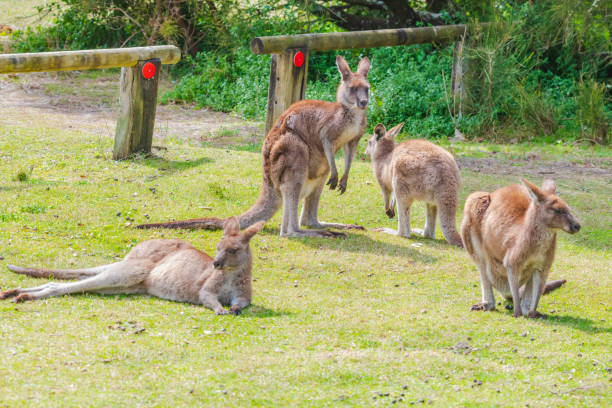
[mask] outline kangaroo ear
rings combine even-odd
[[[543,202],[546,198],[546,194],[535,185],[531,183],[525,179],[521,178],[521,181],[526,188],[533,201],[537,203]]]
[[[239,231],[239,223],[237,218],[235,217],[231,217],[224,222],[224,235],[227,236],[231,236],[238,235]]]
[[[390,129],[387,133],[387,137],[394,139],[401,130],[403,128],[404,122],[403,122]]]
[[[336,59],[336,63],[339,71],[341,74],[342,80],[345,81],[349,79],[351,77],[352,73],[346,61],[341,55],[337,55]]]
[[[365,57],[360,60],[356,73],[365,76],[363,77],[367,77],[369,71],[371,66],[370,62],[368,57]]]
[[[249,227],[244,230],[241,234],[241,238],[243,242],[247,242],[256,234],[261,231],[265,224],[265,221],[260,221]]]
[[[374,129],[374,134],[376,137],[376,139],[377,141],[384,137],[386,133],[386,129],[384,125],[382,123],[378,123]]]
[[[551,179],[545,179],[542,184],[541,190],[548,194],[555,194],[556,192],[556,183]]]

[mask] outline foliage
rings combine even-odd
[[[209,107],[215,110],[227,112],[233,111],[248,117],[262,117],[261,109],[266,106],[268,82],[269,57],[258,56],[243,48],[237,48],[233,54],[221,51],[200,52],[195,58],[189,58],[182,64],[182,68],[176,75],[181,78],[175,89],[162,96],[162,103],[175,100],[182,100]]]
[[[51,2],[45,7],[39,7],[39,13],[55,13],[57,17],[53,18],[53,24],[49,26],[28,27],[25,31],[16,31],[12,37],[13,42],[12,47],[16,52],[39,52],[57,49],[67,49],[72,50],[96,48],[109,48],[121,44],[122,39],[129,36],[128,31],[123,27],[113,27],[108,25],[108,20],[103,16],[84,13],[78,1],[74,0],[69,0],[69,7],[61,8],[59,3]]]
[[[581,132],[582,136],[597,143],[604,144],[609,144],[612,140],[612,134],[610,134],[610,124],[611,112],[606,112],[605,97],[605,85],[597,82],[591,79],[586,80],[580,79],[577,95],[578,117],[581,128]]]
[[[442,74],[445,70],[447,79],[450,75],[452,56],[452,46],[437,49],[429,45],[418,45],[407,47],[389,47],[349,52],[341,52],[355,70],[361,56],[368,55],[371,60],[372,66],[368,78],[371,85],[370,104],[368,115],[369,126],[373,127],[376,123],[381,122],[388,126],[405,121],[404,131],[414,136],[432,138],[437,138],[451,134],[453,130],[453,122],[449,115],[445,96],[446,90]],[[311,64],[309,68],[309,76],[311,80],[307,89],[307,97],[315,99],[334,100],[339,80],[339,75],[334,62],[336,53],[321,53],[311,56]]]
[[[245,1],[145,0],[66,1],[64,9],[51,2],[50,8],[57,13],[56,25],[15,34],[17,51],[40,51],[51,48],[73,49],[174,42],[184,48],[184,60],[171,71],[178,83],[175,89],[162,96],[161,101],[189,101],[218,110],[236,112],[246,117],[262,119],[266,108],[269,57],[252,55],[247,45],[254,36],[314,32],[338,31],[338,26],[317,12],[317,8],[344,7],[343,11],[369,18],[380,19],[393,8],[408,4],[415,13],[438,14],[440,10],[452,14],[453,21],[473,22],[490,21],[492,26],[472,33],[465,51],[466,68],[465,87],[467,93],[460,112],[450,106],[451,47],[425,45],[342,51],[354,66],[361,55],[372,57],[370,124],[406,122],[405,131],[414,136],[431,137],[451,136],[457,126],[467,137],[511,141],[540,139],[549,140],[587,138],[597,143],[609,143],[609,126],[612,121],[612,88],[609,84],[612,49],[610,38],[612,11],[607,2],[582,0],[504,1],[481,0],[477,1],[379,2],[337,2],[294,0],[280,3],[269,0]],[[334,101],[338,77],[335,66],[335,52],[310,54],[307,97]]]
[[[537,2],[534,6],[527,3],[513,5],[506,3],[492,14],[493,24],[483,29],[475,31],[469,41],[466,51],[467,72],[466,79],[467,98],[464,112],[468,117],[467,132],[490,137],[506,137],[508,128],[520,131],[517,137],[530,139],[539,135],[552,135],[563,126],[577,130],[582,119],[576,117],[577,102],[573,98],[579,98],[577,84],[583,75],[595,78],[605,78],[609,66],[609,54],[612,50],[609,40],[609,28],[606,24],[612,17],[608,10],[589,2],[571,2],[572,6],[565,0]],[[597,127],[606,127],[604,102],[599,104]],[[602,84],[600,101],[605,99],[605,89]]]

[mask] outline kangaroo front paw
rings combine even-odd
[[[216,315],[227,315],[231,313],[227,310],[223,308],[219,308],[221,309],[217,309],[215,312]]]
[[[331,175],[329,181],[328,179],[327,185],[329,185],[331,190],[333,190],[337,187],[338,183],[338,177],[336,173],[335,175]]]
[[[241,309],[237,307],[232,306],[230,309],[230,313],[236,316],[237,316],[241,314]]]
[[[492,306],[488,305],[490,304],[486,302],[480,302],[482,303],[478,303],[471,306],[470,310],[473,311],[487,311],[492,310],[494,309],[494,305]]]

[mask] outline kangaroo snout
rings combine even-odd
[[[213,263],[214,268],[219,270],[223,268],[224,263],[223,260],[221,260],[215,259]]]
[[[368,99],[363,99],[358,101],[358,107],[362,109],[365,109],[367,107],[368,103]]]
[[[577,233],[581,228],[581,226],[580,224],[576,222],[572,222],[569,226],[569,231],[566,231],[571,234]]]

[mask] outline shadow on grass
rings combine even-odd
[[[140,160],[135,161],[139,161],[147,166],[152,167],[164,172],[164,175],[170,175],[177,172],[187,170],[199,166],[204,163],[209,163],[215,160],[207,157],[201,157],[197,159],[181,161],[173,160],[168,160],[162,157],[154,155],[150,155]]]
[[[612,333],[612,328],[597,326],[595,321],[588,319],[566,315],[565,316],[548,314],[546,318],[540,321],[544,324],[554,326],[564,326],[582,331],[590,334],[605,333]]]
[[[0,192],[16,192],[31,189],[37,187],[45,186],[49,188],[55,187],[60,185],[65,184],[57,181],[52,181],[41,179],[29,179],[26,181],[20,182],[19,184],[15,184],[11,186],[0,185]],[[14,180],[8,180],[11,181],[16,181]]]
[[[588,319],[566,315],[565,316],[561,315],[546,314],[544,319],[537,319],[535,320],[545,325],[554,326],[563,326],[582,331],[589,334],[606,333],[612,333],[612,328],[597,326],[595,321]],[[505,310],[496,308],[493,312],[509,315],[513,313],[511,307],[506,307]],[[505,302],[506,306],[511,305],[511,303]]]
[[[431,242],[439,243],[441,242],[427,239],[417,240],[407,240],[406,245],[398,245],[375,240],[366,235],[345,230],[347,238],[288,238],[286,239],[296,240],[301,242],[308,246],[319,249],[345,251],[357,253],[371,253],[379,255],[396,256],[404,257],[422,263],[433,263],[439,260],[439,258],[420,252],[415,249],[410,247],[412,241],[418,241],[424,244],[422,248],[426,248],[426,243]],[[278,227],[272,227],[266,226],[265,233],[273,235],[279,235],[280,231]]]
[[[272,317],[289,316],[293,314],[286,311],[276,311],[262,306],[251,304],[250,306],[243,310],[240,316],[245,317],[258,317],[263,318]]]

